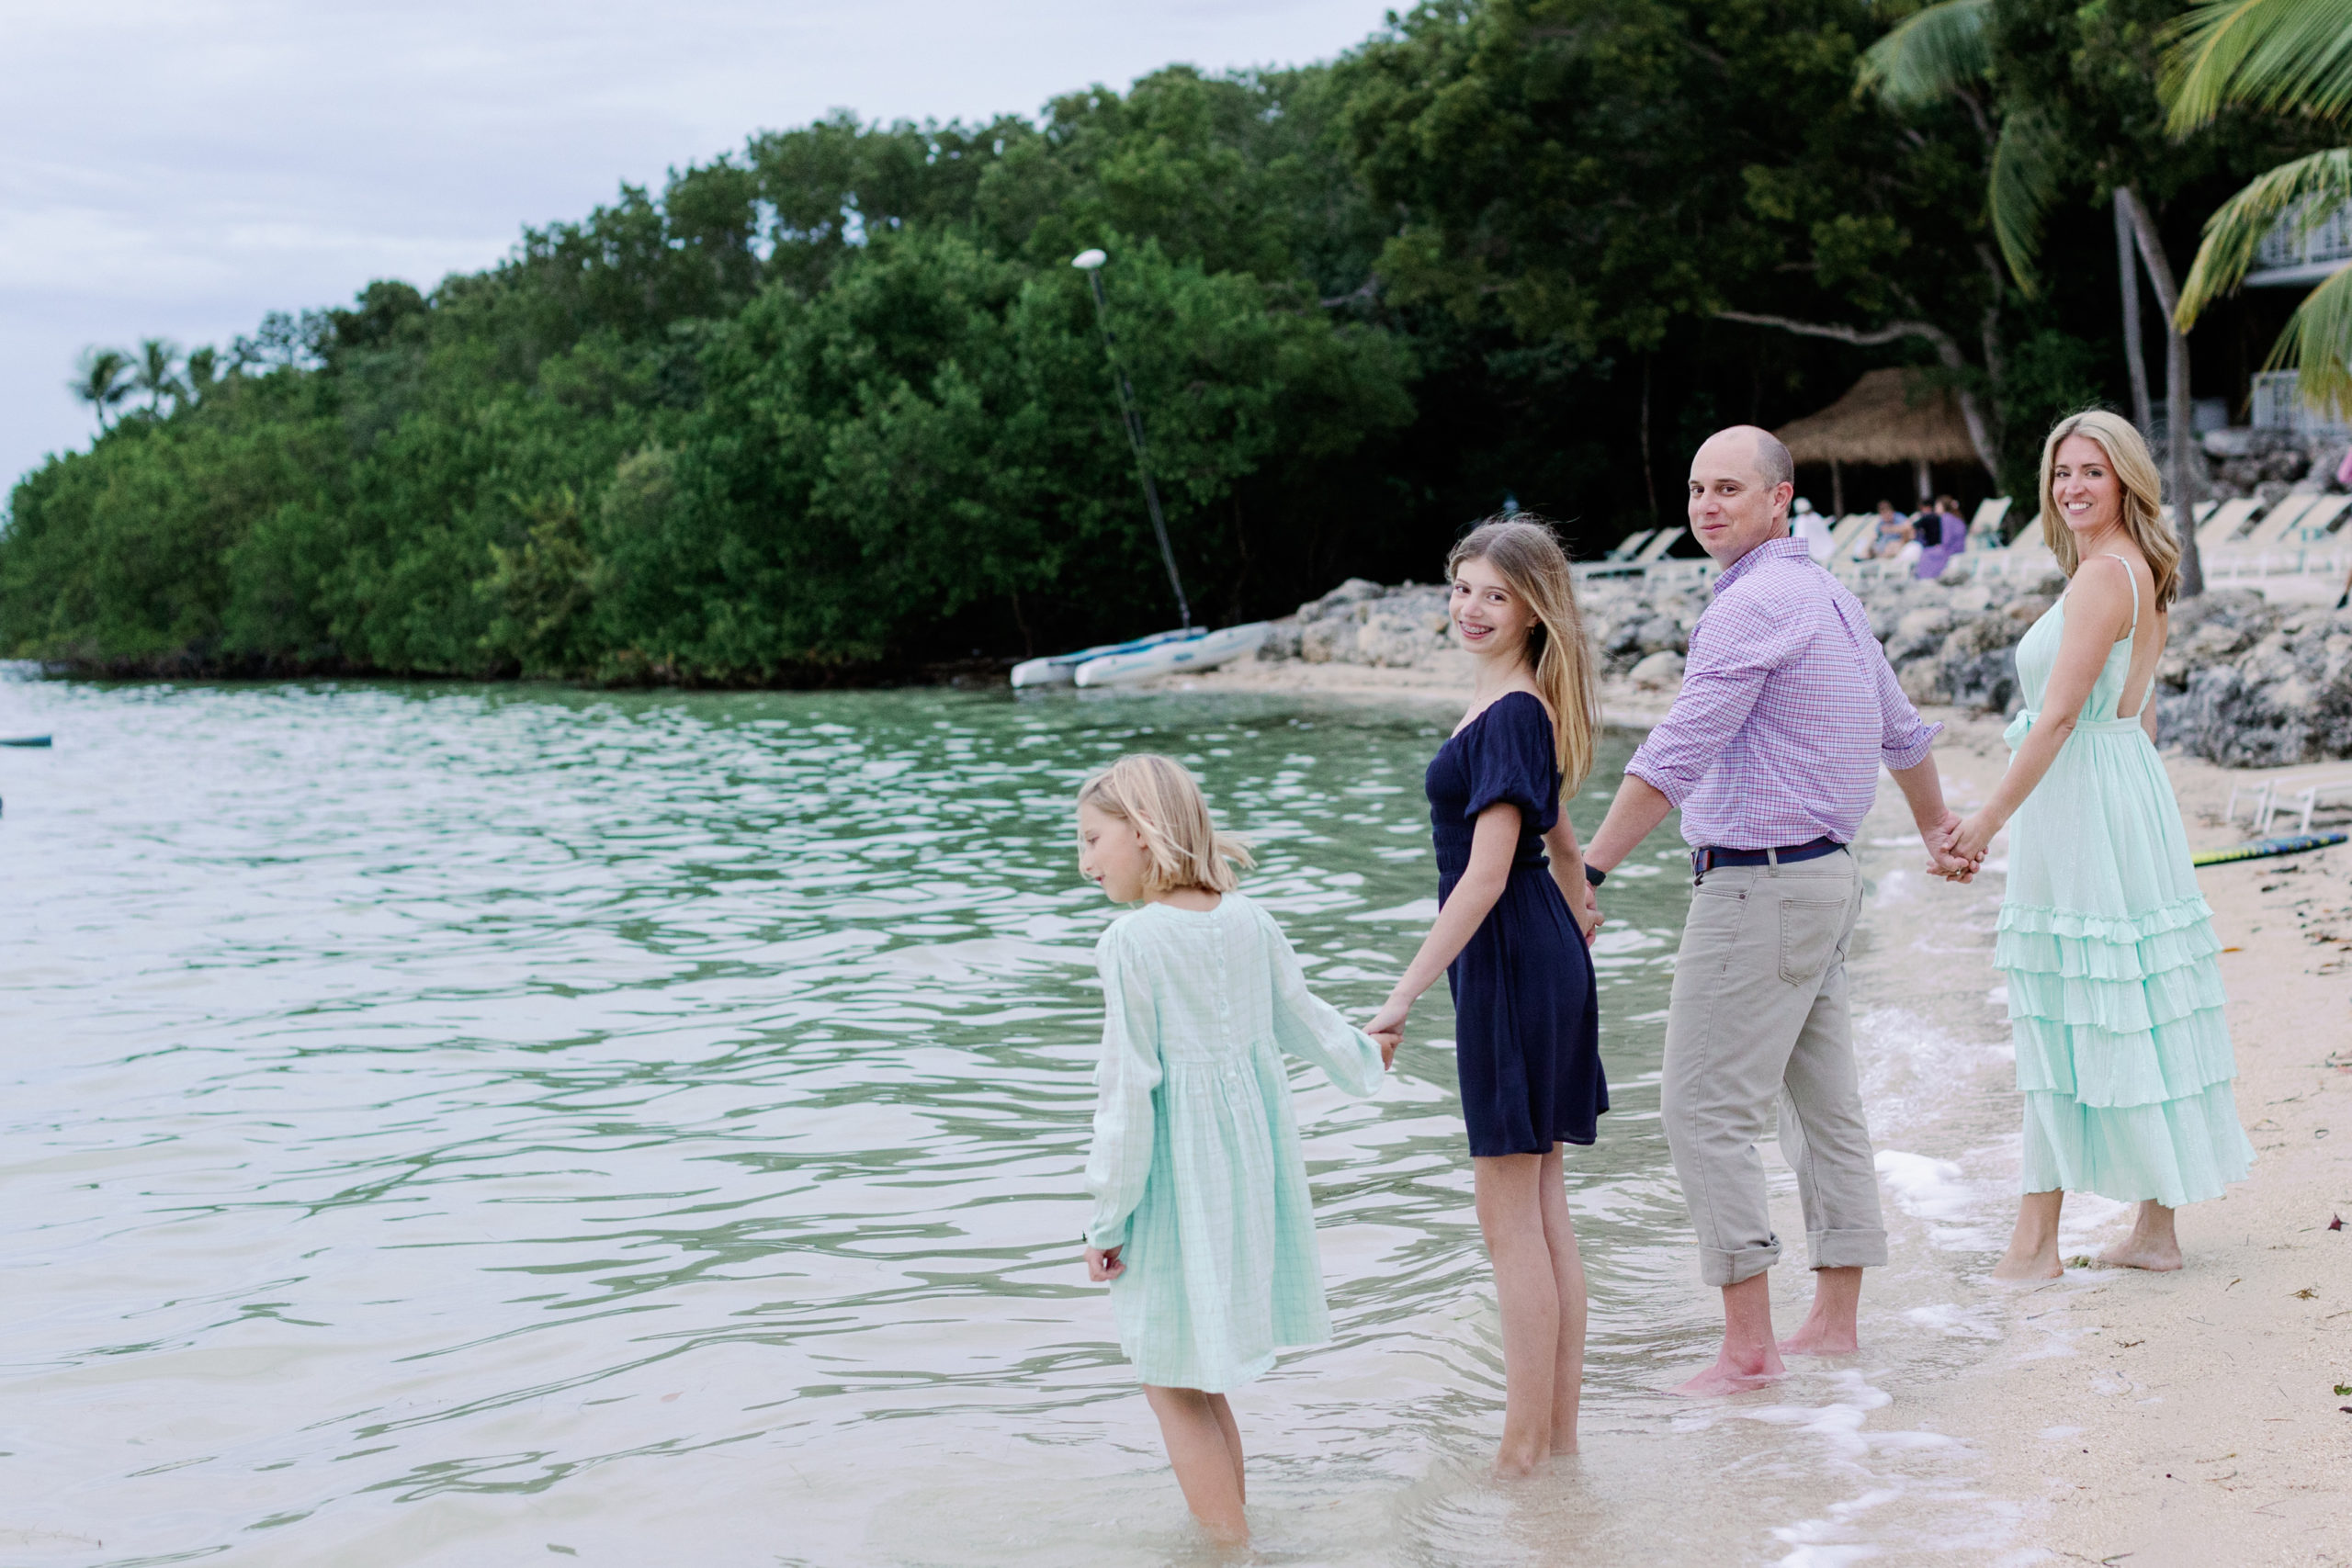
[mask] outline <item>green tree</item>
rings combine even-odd
[[[77,364],[75,378],[66,384],[76,399],[90,405],[97,416],[101,430],[106,429],[110,412],[130,396],[133,387],[133,367],[129,355],[117,349],[95,347],[85,349]]]
[[[177,400],[186,394],[186,386],[180,376],[180,351],[178,345],[167,338],[153,337],[142,339],[131,368],[132,389],[148,396],[148,416],[161,419],[164,399]]]
[[[2164,85],[2174,132],[2186,135],[2210,125],[2227,105],[2239,104],[2334,126],[2352,108],[2352,0],[2201,0],[2182,21],[2167,61]],[[2352,207],[2352,146],[2315,152],[2268,169],[2238,191],[2212,215],[2175,312],[2179,330],[2187,332],[2216,297],[2237,290],[2265,238],[2282,221],[2299,237]],[[2273,350],[2269,364],[2295,367],[2301,394],[2312,404],[2352,414],[2352,270],[2338,270],[2306,296]]]

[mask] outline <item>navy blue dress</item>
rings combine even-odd
[[[1521,833],[1505,891],[1448,972],[1457,1019],[1456,1059],[1464,1111],[1473,1156],[1548,1152],[1555,1142],[1591,1145],[1609,1102],[1598,1041],[1597,986],[1589,953],[1542,849],[1542,834],[1557,821],[1561,784],[1550,720],[1541,702],[1529,693],[1511,693],[1498,700],[1441,748],[1425,775],[1442,904],[1468,867],[1476,817],[1499,801],[1520,807]]]

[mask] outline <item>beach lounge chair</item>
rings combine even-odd
[[[2289,542],[2313,543],[2324,540],[2341,524],[2347,508],[2352,508],[2352,496],[2328,495],[2318,499],[2295,524]]]
[[[2257,547],[2272,546],[2281,543],[2289,532],[2323,496],[2315,493],[2290,493],[2276,505],[2269,514],[2253,527],[2244,543]]]
[[[1637,563],[1647,564],[1661,559],[1687,532],[1685,528],[1674,527],[1660,530],[1655,538],[1634,558]]]
[[[2005,548],[1999,534],[2013,503],[2012,497],[1990,497],[1980,503],[1969,524],[1968,547],[1973,549]]]
[[[2226,544],[2261,510],[2263,503],[2258,498],[2247,497],[2230,500],[2219,506],[2209,518],[2200,523],[2197,536],[2199,550],[2211,549]]]
[[[1831,559],[1850,558],[1853,547],[1862,536],[1875,525],[1876,517],[1874,512],[1849,514],[1838,522],[1833,532]]]
[[[1642,529],[1628,535],[1617,546],[1606,552],[1602,558],[1609,561],[1622,561],[1630,560],[1640,547],[1656,534],[1656,529]]]

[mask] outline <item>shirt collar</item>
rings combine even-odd
[[[1811,558],[1804,540],[1792,536],[1769,540],[1757,547],[1723,570],[1715,580],[1714,592],[1718,594],[1756,565],[1771,558],[1793,558],[1810,563]]]

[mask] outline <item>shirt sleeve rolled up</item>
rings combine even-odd
[[[1626,766],[1626,773],[1648,782],[1679,808],[1719,760],[1753,711],[1769,677],[1800,646],[1789,625],[1762,613],[1765,607],[1739,595],[1718,599],[1692,629],[1681,689],[1667,717],[1652,730]]]

